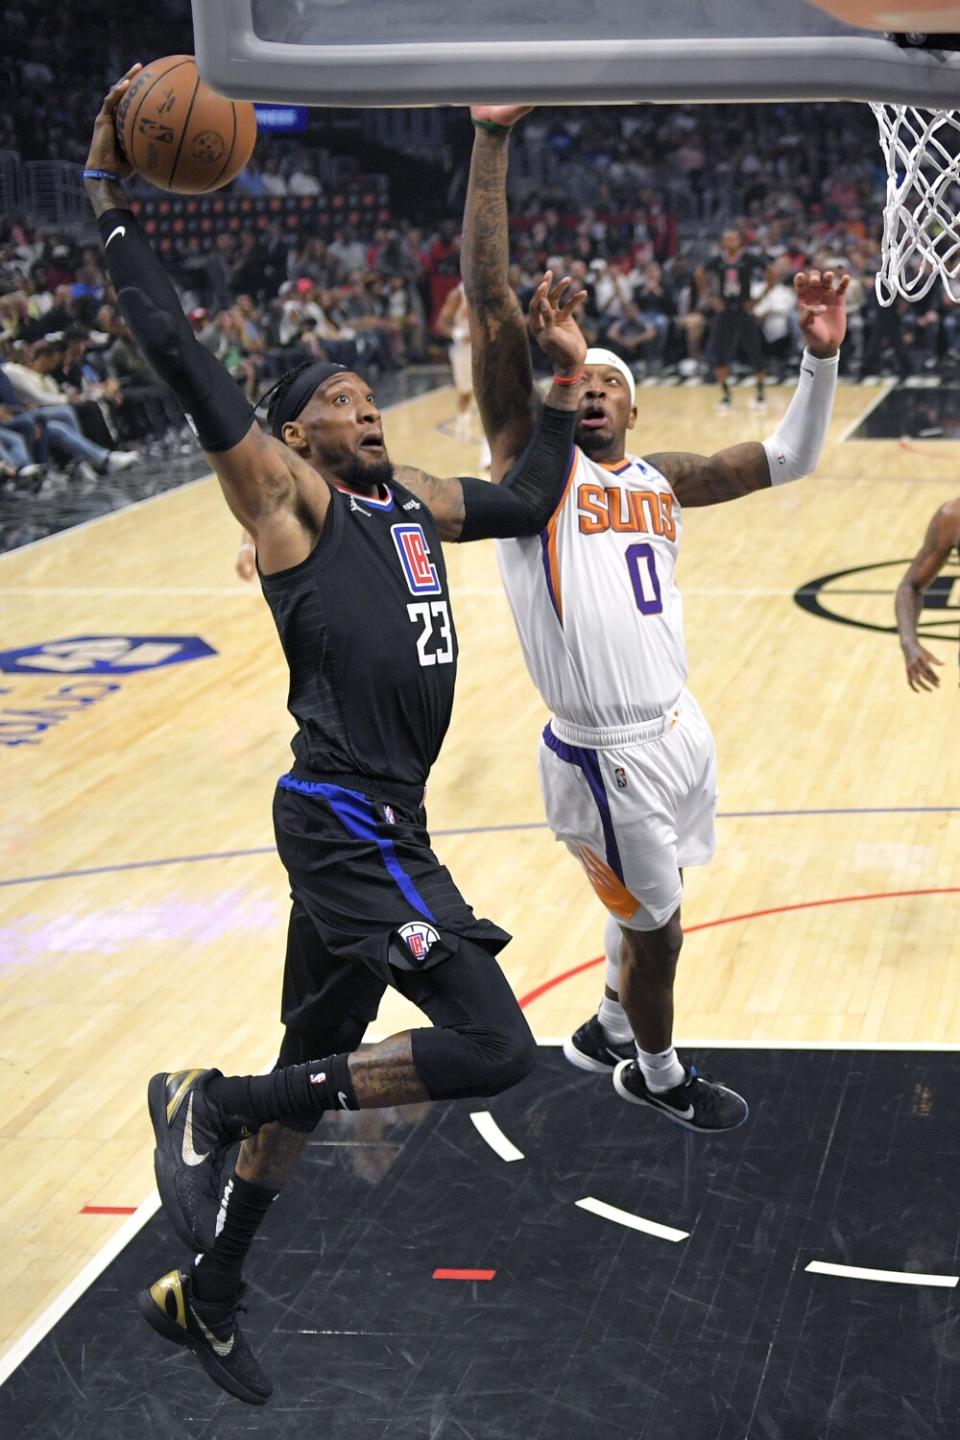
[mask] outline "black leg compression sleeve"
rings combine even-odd
[[[494,1095],[529,1076],[536,1063],[536,1044],[525,1018],[499,965],[482,947],[464,940],[452,958],[422,972],[397,971],[397,988],[429,1017],[435,1028],[412,1031],[413,1060],[419,1076],[432,1099],[448,1099]]]
[[[462,940],[456,955],[422,972],[395,971],[395,986],[428,1015],[435,1028],[411,1031],[414,1068],[432,1100],[491,1096],[519,1082],[534,1069],[537,1045],[499,965],[480,945]],[[223,1113],[256,1127],[276,1120],[293,1129],[309,1129],[326,1109],[357,1109],[346,1053],[314,1057],[311,1063],[289,1065],[264,1076],[216,1077],[207,1082],[206,1095]]]
[[[168,385],[193,424],[203,449],[212,453],[228,450],[240,442],[250,429],[255,414],[235,382],[215,357],[196,339],[184,314],[172,283],[131,211],[117,208],[106,211],[97,221],[104,244],[105,264],[115,288],[123,315],[143,354],[159,378]]]
[[[465,512],[460,541],[537,535],[542,531],[560,502],[573,457],[573,440],[577,416],[577,410],[561,410],[544,405],[532,438],[515,466],[499,485],[471,478],[461,478]]]

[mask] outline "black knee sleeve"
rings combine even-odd
[[[536,1044],[521,1014],[520,1025],[506,1029],[490,1029],[471,1024],[412,1032],[414,1062],[418,1073],[432,1099],[451,1099],[492,1096],[516,1084],[531,1074],[536,1062]]]
[[[491,1096],[519,1082],[534,1069],[537,1044],[499,965],[489,953],[473,942],[461,940],[456,953],[436,966],[416,974],[398,975],[398,988],[426,1012],[435,1028],[412,1031],[413,1060],[418,1073],[432,1100]]]

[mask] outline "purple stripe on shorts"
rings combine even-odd
[[[543,732],[543,739],[548,748],[566,763],[578,766],[588,782],[600,815],[604,839],[607,863],[621,882],[626,884],[608,800],[596,751],[570,745],[558,739],[548,723]]]

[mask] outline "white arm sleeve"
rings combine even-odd
[[[799,382],[786,412],[776,431],[762,442],[768,461],[772,486],[784,484],[811,473],[818,463],[829,423],[837,381],[839,354],[829,358],[817,359],[804,349],[801,361]]]

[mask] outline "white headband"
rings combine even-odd
[[[636,404],[636,387],[634,378],[625,361],[610,350],[597,347],[592,347],[587,350],[584,362],[585,366],[600,366],[612,368],[622,375],[627,384],[630,394],[631,408]]]

